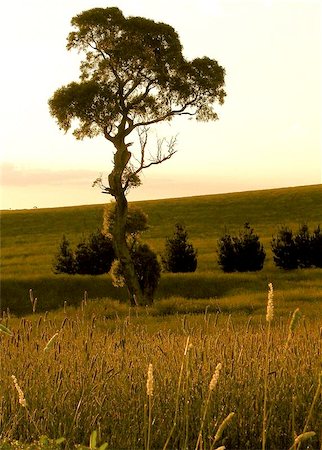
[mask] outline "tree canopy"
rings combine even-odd
[[[51,112],[62,129],[66,131],[70,129],[73,119],[79,119],[73,131],[77,138],[92,137],[101,134],[112,141],[121,130],[127,135],[137,127],[172,119],[175,115],[190,114],[201,120],[213,120],[218,118],[214,108],[214,102],[223,103],[225,95],[224,86],[224,69],[215,61],[207,57],[197,58],[188,63],[182,54],[182,48],[178,35],[171,26],[140,17],[125,18],[120,10],[115,8],[97,8],[85,11],[73,18],[71,22],[76,29],[68,35],[67,50],[75,49],[86,54],[80,66],[80,81],[71,83],[57,90],[49,102]]]

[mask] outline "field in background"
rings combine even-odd
[[[178,296],[188,298],[231,298],[246,294],[252,303],[266,288],[268,282],[272,281],[288,301],[321,301],[322,270],[302,270],[286,272],[274,267],[269,241],[280,225],[286,225],[294,229],[306,221],[312,228],[322,222],[322,185],[301,187],[154,201],[136,202],[148,215],[150,228],[143,236],[156,252],[162,252],[166,236],[171,235],[176,222],[185,222],[191,241],[198,250],[198,268],[195,274],[163,275],[157,294],[157,299]],[[122,300],[126,299],[126,293],[113,287],[108,275],[95,277],[87,276],[55,276],[51,270],[52,261],[64,233],[74,246],[84,234],[89,233],[102,226],[103,205],[2,212],[1,245],[2,273],[2,309],[11,308],[13,312],[24,313],[30,309],[29,289],[33,287],[40,311],[63,305],[66,300],[70,304],[80,303],[86,289],[90,298],[108,297]],[[254,274],[223,274],[217,266],[216,242],[226,229],[236,234],[247,220],[254,227],[265,247],[267,254],[264,270]]]

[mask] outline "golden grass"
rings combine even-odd
[[[147,314],[143,320],[142,315],[131,312],[122,317],[115,313],[113,319],[95,311],[90,301],[79,309],[70,308],[46,315],[34,315],[24,319],[5,318],[1,323],[10,333],[0,332],[0,439],[19,439],[26,442],[39,437],[39,433],[55,438],[63,436],[68,440],[67,448],[74,448],[74,443],[86,443],[92,430],[97,430],[103,441],[112,449],[166,448],[171,449],[196,448],[196,443],[205,450],[225,445],[227,449],[259,449],[262,445],[264,382],[266,376],[268,391],[266,402],[266,449],[298,448],[301,434],[315,431],[316,435],[310,435],[309,448],[318,450],[321,402],[319,388],[321,330],[318,320],[302,317],[288,339],[292,318],[280,317],[277,306],[270,327],[270,345],[267,353],[267,331],[264,312],[262,321],[246,316],[241,317],[208,311],[201,315],[171,316],[169,321]],[[16,376],[28,406],[28,413],[21,406],[11,378],[12,373]],[[215,387],[210,391],[209,386],[219,362],[223,365]],[[153,396],[151,388],[151,368],[149,390],[147,395],[147,367],[153,367]],[[144,418],[148,411],[147,426]]]

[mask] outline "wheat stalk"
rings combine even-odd
[[[267,422],[268,416],[267,412],[268,390],[268,384],[269,362],[270,339],[271,327],[271,323],[274,317],[274,297],[273,284],[269,282],[268,289],[269,287],[268,294],[266,320],[268,323],[267,335],[266,346],[265,363],[264,384],[264,394],[263,413],[262,436],[262,450],[265,450],[266,446],[267,428]]]
[[[154,366],[150,363],[148,367],[147,380],[146,388],[147,392],[148,400],[148,429],[146,446],[146,450],[150,449],[151,434],[152,414],[152,401],[154,386],[153,367]]]

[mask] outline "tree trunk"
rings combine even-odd
[[[115,220],[112,233],[113,237],[115,250],[118,260],[120,261],[121,267],[129,295],[129,299],[132,306],[143,304],[143,296],[137,277],[134,266],[127,243],[125,230],[128,210],[128,203],[122,185],[122,174],[131,156],[124,141],[114,143],[116,150],[114,157],[114,168],[109,177],[109,183],[112,194],[116,200],[115,215]]]

